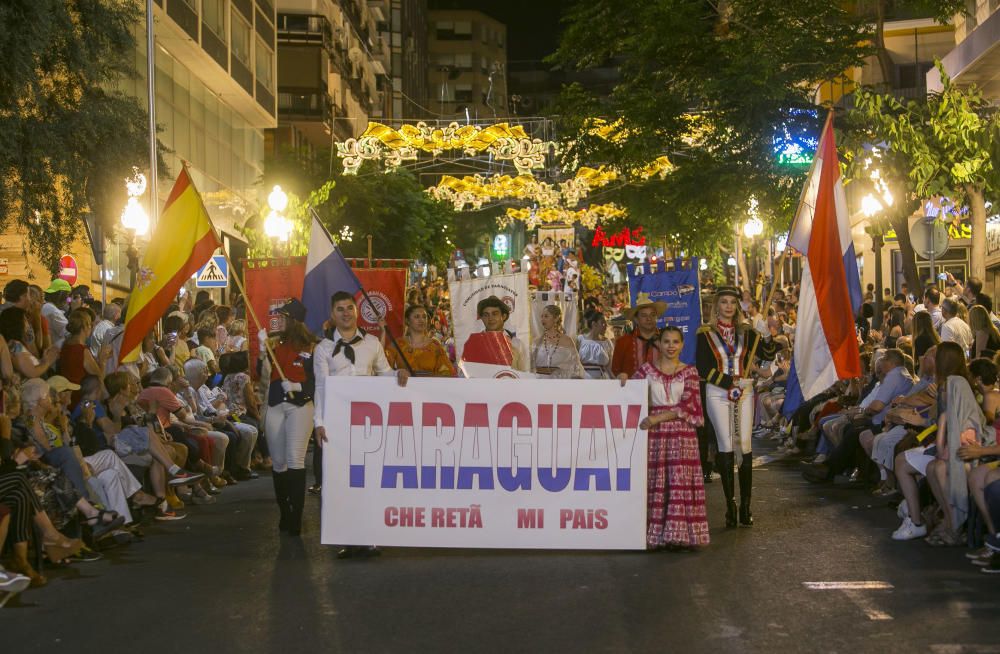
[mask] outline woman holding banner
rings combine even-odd
[[[306,309],[298,299],[291,299],[278,310],[285,318],[285,326],[277,344],[273,349],[276,365],[272,367],[268,396],[268,406],[265,416],[265,433],[272,461],[272,476],[276,499],[280,513],[279,530],[297,537],[300,533],[306,486],[305,455],[313,428],[315,379],[312,358],[315,340],[304,324]],[[266,333],[260,334],[261,360],[267,356],[265,346]]]
[[[751,373],[757,372],[766,378],[770,373],[753,366],[752,353],[763,359],[773,358],[773,349],[770,344],[757,348],[762,337],[748,325],[741,322],[738,315],[741,292],[734,287],[720,287],[716,293],[709,322],[698,331],[697,338],[696,361],[699,374],[706,383],[706,412],[715,430],[718,448],[716,462],[720,475],[727,506],[726,527],[737,527],[737,508],[735,503],[734,472],[734,459],[739,469],[740,504],[738,514],[739,525],[749,527],[753,524],[750,506],[752,479],[751,435],[753,426],[754,394]]]
[[[647,379],[649,383],[649,414],[639,425],[648,432],[647,494],[647,545],[648,549],[669,548],[690,548],[709,545],[709,534],[696,428],[704,423],[697,369],[678,360],[683,347],[683,334],[678,327],[669,326],[660,331],[656,344],[659,354],[655,364],[644,363],[634,375],[633,379]]]
[[[406,368],[404,361],[408,361],[415,376],[426,377],[454,377],[457,373],[441,343],[429,334],[429,317],[427,309],[421,304],[413,304],[407,307],[404,316],[406,327],[406,334],[386,349],[386,356],[393,369],[397,370]]]

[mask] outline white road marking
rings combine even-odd
[[[874,603],[871,598],[865,595],[859,590],[843,590],[844,594],[853,601],[855,605],[865,613],[869,620],[876,621],[892,620],[894,618],[889,614],[874,607]]]
[[[881,621],[894,620],[891,615],[875,607],[873,600],[861,591],[880,590],[890,590],[894,588],[892,584],[882,581],[817,581],[815,582],[802,582],[805,587],[812,590],[834,590],[841,591],[847,597],[872,621]]]
[[[887,582],[879,581],[818,581],[816,582],[803,582],[804,586],[812,590],[877,590],[894,589],[893,585]]]

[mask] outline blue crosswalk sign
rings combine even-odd
[[[196,275],[196,288],[226,288],[228,285],[228,263],[224,255],[215,255],[200,269]]]

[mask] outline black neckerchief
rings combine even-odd
[[[355,353],[352,346],[364,340],[364,337],[359,330],[352,339],[346,340],[339,338],[336,343],[335,348],[331,357],[336,357],[339,352],[343,351],[345,357],[353,364],[355,363]]]

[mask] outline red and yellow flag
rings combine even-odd
[[[185,282],[203,266],[221,245],[200,197],[186,169],[182,169],[161,214],[137,274],[136,285],[130,297],[120,353],[120,362],[126,362],[138,359],[143,338],[163,316]]]

